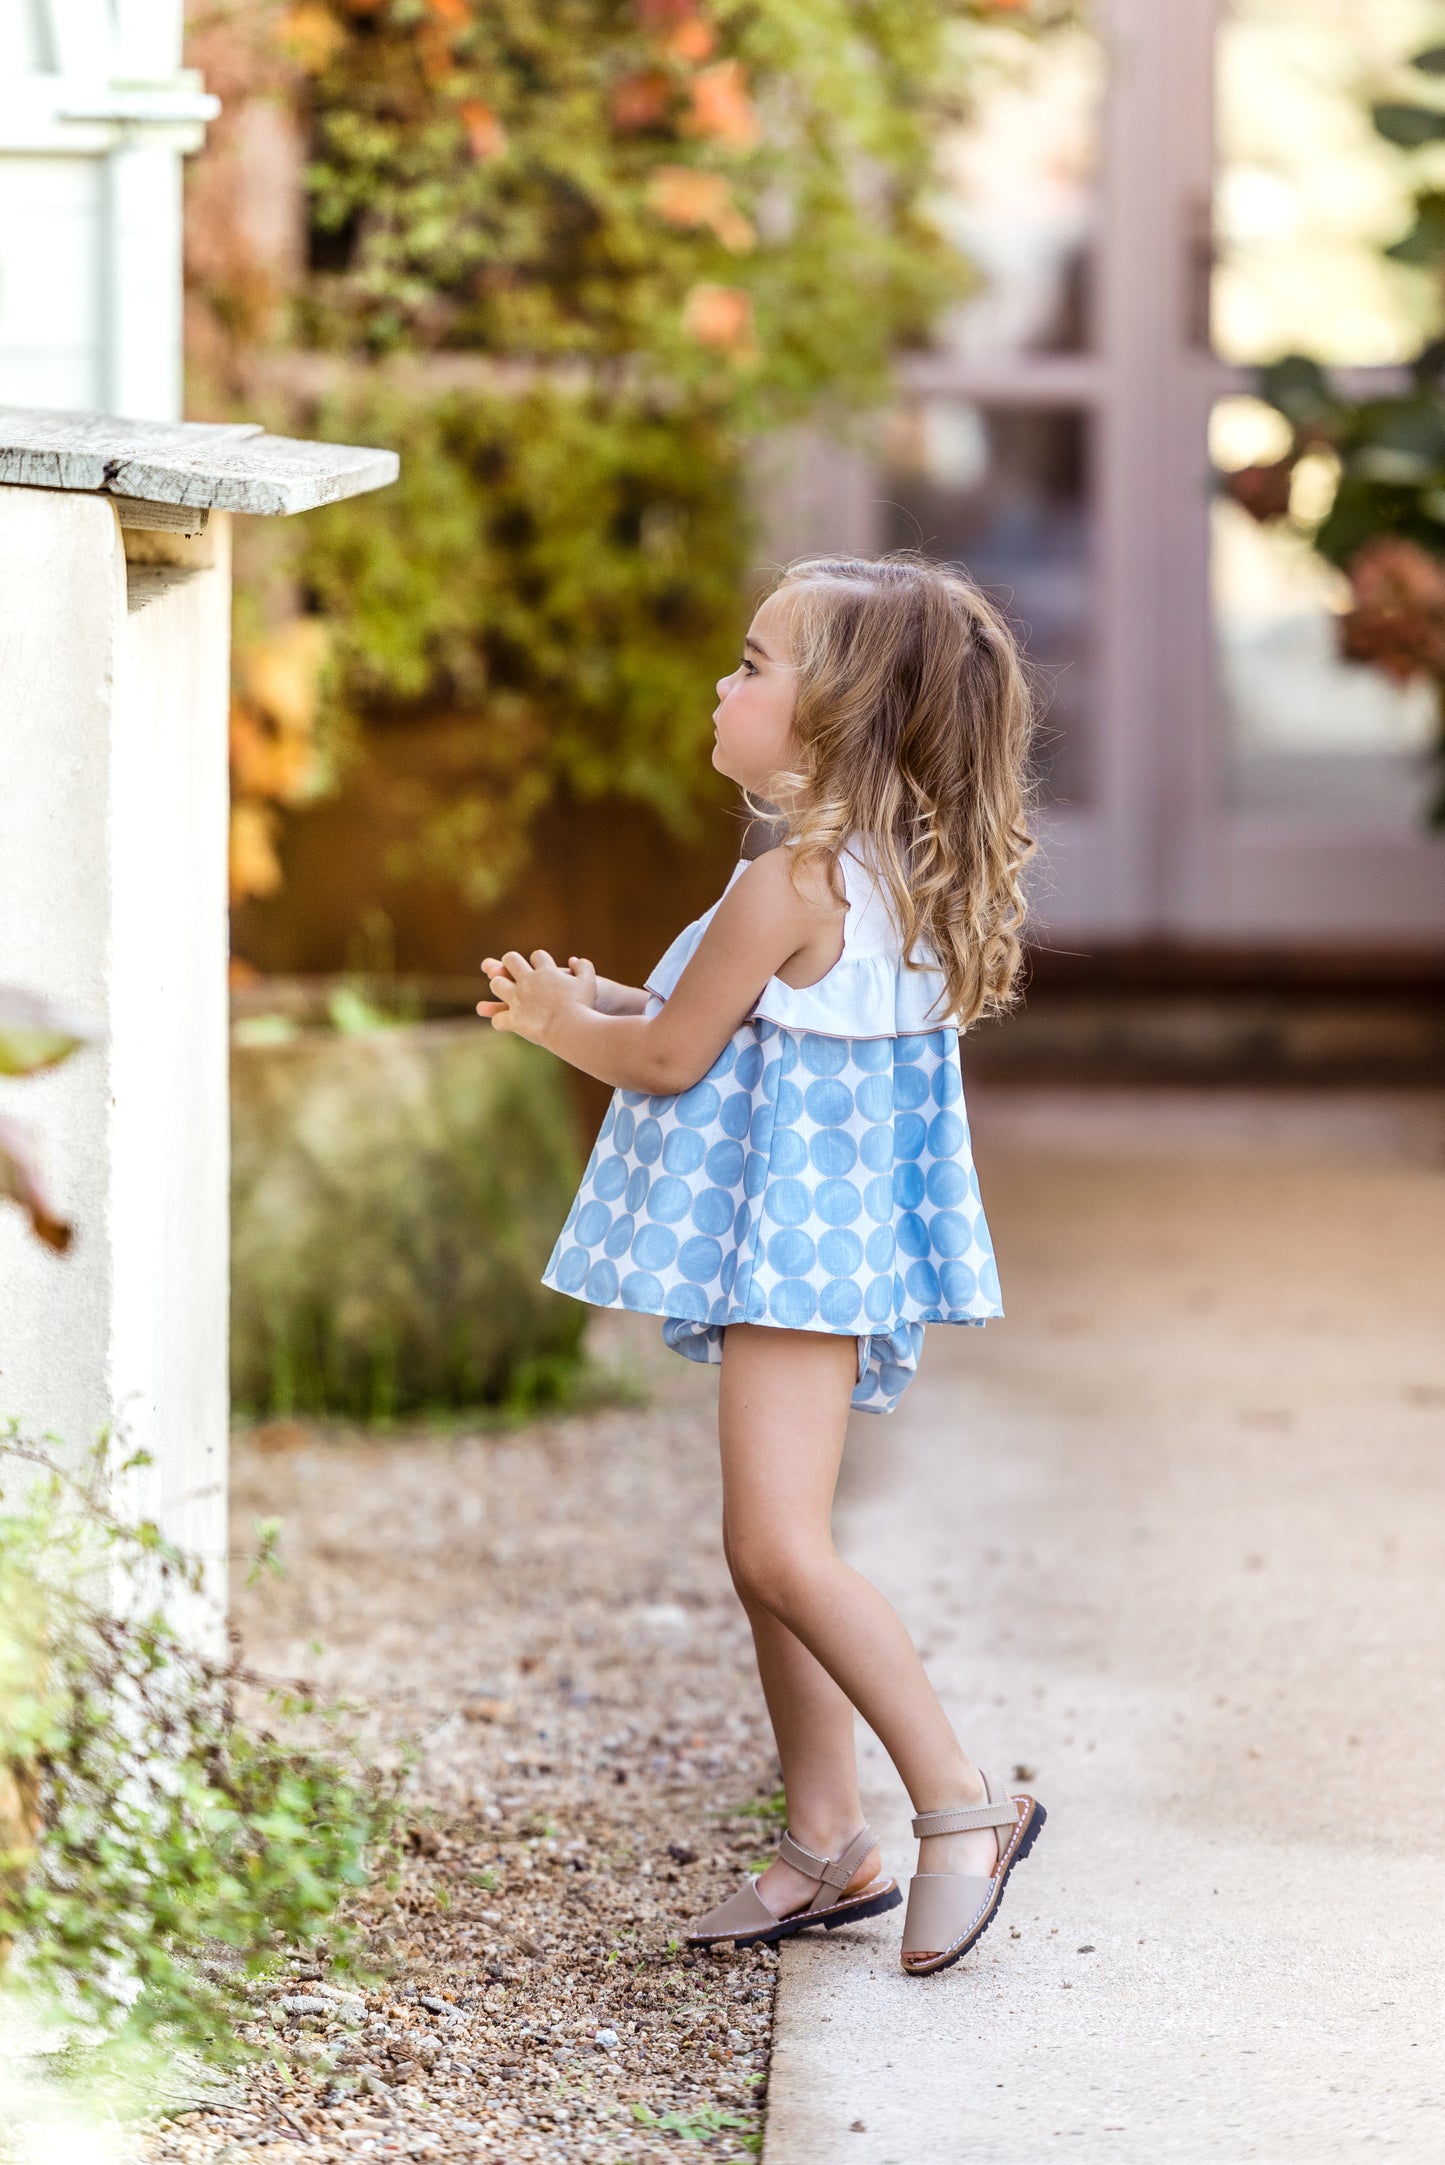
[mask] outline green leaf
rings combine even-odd
[[[0,984],[0,1075],[20,1075],[39,1071],[64,1061],[78,1048],[95,1040],[98,1032],[85,1020],[41,996],[18,987]]]
[[[1376,103],[1371,109],[1371,116],[1377,132],[1387,140],[1402,148],[1413,149],[1445,137],[1445,112],[1435,108],[1400,102]]]
[[[344,984],[332,990],[327,1001],[328,1016],[334,1030],[343,1035],[361,1035],[396,1027],[399,1017],[379,1007],[354,986]]]
[[[121,1521],[103,1504],[104,1488],[70,1474],[11,1425],[0,1432],[0,1458],[49,1475],[25,1489],[23,1509],[0,1515],[0,1764],[40,1767],[40,1836],[22,1874],[0,1877],[0,1936],[15,1939],[27,1988],[80,2020],[97,2050],[127,2054],[188,2048],[219,2062],[248,2054],[240,2028],[254,2016],[239,1981],[266,1968],[281,1945],[325,1944],[335,1970],[355,1966],[339,1904],[389,1852],[397,1783],[369,1768],[347,1744],[325,1751],[273,1712],[273,1728],[258,1732],[236,1716],[237,1671],[198,1654],[161,1616],[96,1605],[96,1587],[124,1581],[126,1568],[167,1558],[151,1524]],[[222,1948],[240,1955],[235,1967],[215,1961]],[[97,1570],[100,1555],[121,1573]]]
[[[1401,399],[1369,401],[1354,410],[1346,437],[1347,462],[1354,471],[1374,472],[1375,478],[1392,479],[1409,486],[1425,480],[1445,466],[1445,407],[1433,397],[1416,395]]]
[[[1415,223],[1403,237],[1384,251],[1389,258],[1407,264],[1430,267],[1445,259],[1445,192],[1431,190],[1418,193],[1415,199]]]
[[[1306,433],[1328,427],[1338,413],[1338,408],[1321,365],[1307,356],[1292,354],[1284,357],[1261,371],[1260,395],[1281,411],[1297,430]]]
[[[1433,45],[1413,55],[1410,62],[1411,66],[1430,75],[1445,75],[1445,45]]]

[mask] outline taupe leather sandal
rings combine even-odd
[[[918,1838],[996,1828],[999,1854],[993,1877],[920,1872],[911,1880],[901,1956],[903,1969],[910,1975],[928,1975],[953,1965],[975,1944],[995,1916],[1010,1872],[1029,1853],[1047,1817],[1044,1807],[1029,1795],[1010,1796],[1006,1789],[984,1773],[987,1803],[916,1815],[911,1829]]]
[[[745,1885],[715,1909],[695,1921],[686,1934],[686,1945],[703,1946],[726,1940],[739,1947],[780,1940],[817,1925],[829,1930],[886,1912],[902,1903],[902,1894],[895,1880],[881,1876],[851,1895],[842,1896],[860,1861],[876,1843],[872,1830],[866,1825],[834,1859],[823,1858],[806,1851],[785,1831],[778,1845],[778,1858],[820,1884],[809,1904],[780,1918],[769,1909],[757,1890],[757,1875],[750,1875]]]

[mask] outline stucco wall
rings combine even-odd
[[[113,506],[100,496],[3,486],[0,505],[0,978],[49,993],[93,1018],[105,1040],[50,1076],[0,1085],[6,1107],[38,1125],[59,1206],[78,1225],[73,1253],[60,1259],[38,1246],[15,1211],[0,1212],[0,1410],[78,1450],[109,1422],[154,1455],[133,1496],[190,1544],[220,1558],[224,1544],[226,1278],[225,745],[229,572],[226,521],[216,517],[202,543],[155,546],[185,562],[128,566]]]

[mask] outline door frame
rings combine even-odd
[[[1108,66],[1100,220],[1088,350],[1076,355],[1016,355],[974,362],[935,354],[902,364],[904,393],[1082,411],[1090,417],[1100,692],[1088,802],[1043,810],[1033,908],[1042,941],[1083,935],[1112,942],[1179,940],[1256,946],[1445,943],[1445,838],[1313,815],[1252,811],[1229,803],[1226,730],[1211,611],[1209,416],[1217,398],[1250,387],[1249,373],[1216,360],[1209,339],[1216,38],[1225,0],[1099,0]]]

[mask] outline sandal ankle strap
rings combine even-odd
[[[860,1861],[874,1845],[875,1839],[871,1828],[866,1825],[834,1859],[820,1857],[804,1849],[785,1829],[778,1844],[779,1859],[808,1877],[820,1881],[825,1887],[840,1889],[846,1887]]]
[[[988,1802],[971,1806],[919,1814],[912,1819],[912,1832],[919,1838],[995,1828],[1011,1827],[1017,1823],[1018,1809],[1015,1800],[985,1772],[983,1776]]]

